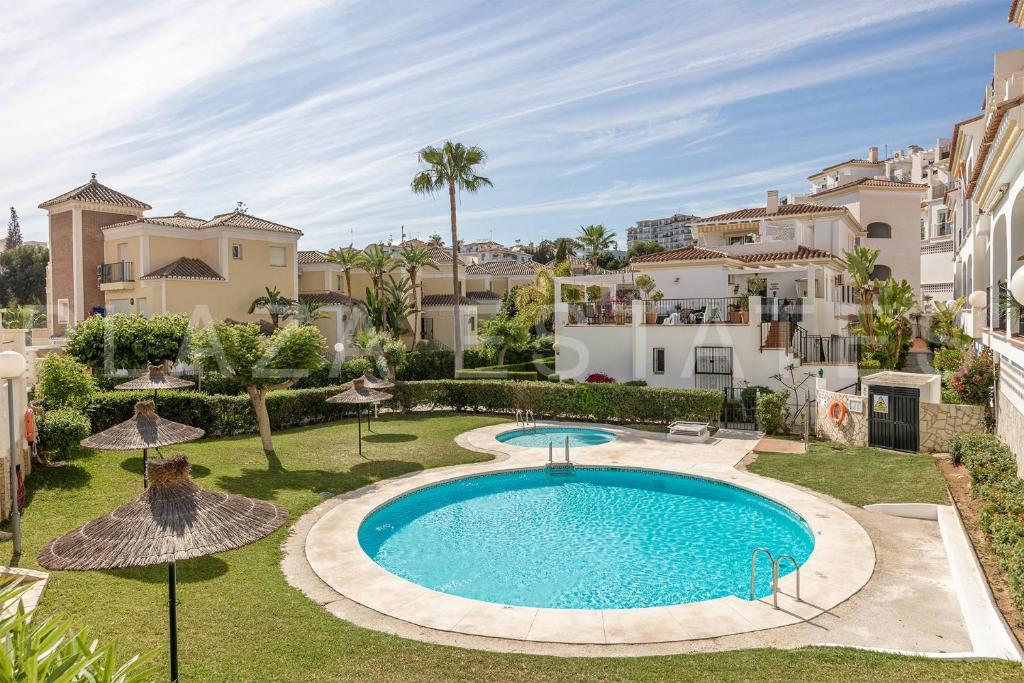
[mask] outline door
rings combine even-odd
[[[870,386],[869,391],[869,445],[880,448],[908,452],[917,452],[919,448],[919,412],[920,390],[913,388],[882,386]]]
[[[112,299],[107,302],[107,313],[110,315],[118,313],[131,313],[130,299]]]
[[[695,384],[697,388],[721,390],[732,387],[732,347],[697,346],[695,350]]]

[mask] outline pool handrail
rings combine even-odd
[[[777,563],[771,552],[766,547],[759,547],[754,550],[751,557],[751,574],[750,601],[756,600],[756,561],[757,557],[760,553],[764,553],[768,558],[770,563],[772,574],[772,587],[773,605],[775,609],[778,609],[777,590]]]
[[[780,573],[780,569],[782,561],[787,559],[794,565],[796,576],[796,600],[801,603],[800,590],[800,568],[799,564],[791,554],[782,554],[775,560],[774,575],[774,580],[775,584],[773,589],[777,594],[778,590],[778,581]]]

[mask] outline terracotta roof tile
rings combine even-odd
[[[421,304],[424,307],[430,307],[453,306],[455,299],[454,295],[441,294],[422,295]],[[463,295],[460,299],[460,304],[465,305],[475,305],[475,302]]]
[[[128,207],[137,209],[148,210],[153,208],[146,203],[114,190],[98,182],[94,173],[89,182],[42,203],[37,207],[43,209],[68,201],[78,201]]]
[[[816,173],[808,177],[809,180],[826,174],[830,171],[837,168],[848,165],[869,166],[877,166],[882,164],[885,162],[875,162],[865,159],[854,158],[831,165],[822,169]]]
[[[882,180],[871,178],[862,178],[814,193],[812,196],[817,197],[832,193],[844,191],[858,187],[872,187],[881,188],[904,189],[922,191],[927,190],[927,185],[908,182],[886,180]]]
[[[486,300],[500,300],[501,296],[491,291],[467,291],[467,296],[469,299],[481,301]]]
[[[831,258],[832,254],[828,251],[800,246],[795,251],[781,252],[762,252],[738,255],[729,254],[719,250],[694,246],[651,254],[633,259],[632,263],[674,262],[681,261],[698,261],[720,259],[730,259],[746,263],[754,263]]]
[[[229,226],[271,232],[278,232],[302,235],[300,230],[254,216],[237,210],[232,212],[218,215],[201,226],[202,229],[221,226]]]
[[[225,280],[215,270],[203,261],[195,258],[182,257],[169,264],[151,272],[140,279],[146,280],[153,279],[178,279],[201,280]]]
[[[765,253],[748,254],[735,257],[746,263],[757,263],[782,261],[805,260],[833,258],[833,254],[826,250],[817,249],[800,246],[797,250],[787,252]]]
[[[770,217],[783,216],[789,216],[810,215],[824,213],[847,212],[846,207],[807,203],[800,203],[796,204],[780,204],[777,213],[771,215]],[[736,220],[748,220],[768,217],[766,207],[753,207],[729,212],[705,218],[694,222],[694,226],[705,224]]]
[[[326,263],[328,259],[328,255],[323,252],[315,250],[299,250],[297,253],[297,260],[299,265],[308,264]]]
[[[479,268],[490,275],[499,277],[518,276],[528,276],[536,274],[540,266],[536,263],[532,261],[524,262],[508,260],[502,260],[500,261],[491,261],[481,264],[477,264]]]
[[[655,253],[633,258],[631,264],[640,263],[706,260],[728,258],[728,255],[720,251],[691,245],[691,246]]]
[[[974,169],[966,189],[967,196],[972,197],[978,180],[987,160],[988,153],[1007,112],[1024,102],[1024,94],[997,104],[994,108],[985,130],[979,149],[978,157],[974,164]]]
[[[427,248],[431,259],[436,263],[440,265],[452,263],[452,250],[449,248],[432,245]],[[458,263],[464,263],[464,261],[460,258]]]
[[[309,300],[325,306],[339,305],[343,305],[347,306],[362,303],[349,296],[335,291],[326,291],[320,292],[303,293],[299,295],[300,302],[304,300]]]
[[[121,226],[139,224],[137,223],[162,226],[194,229],[198,228],[207,221],[201,218],[190,217],[181,212],[171,216],[155,217],[145,217],[138,219],[133,219],[101,227],[102,230]]]

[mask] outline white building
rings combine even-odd
[[[470,242],[465,242],[460,245],[459,255],[462,260],[468,263],[482,264],[494,261],[505,261],[526,262],[532,260],[532,256],[523,250],[511,248],[491,240],[477,240]]]
[[[855,309],[842,256],[864,232],[850,211],[844,207],[810,204],[779,205],[777,192],[770,192],[766,206],[739,210],[693,222],[693,229],[700,244],[633,259],[629,272],[556,278],[556,369],[561,377],[581,380],[591,373],[605,373],[619,380],[644,380],[654,386],[725,388],[751,385],[780,386],[773,378],[792,364],[798,380],[821,371],[830,388],[841,388],[856,381],[859,343],[847,330]],[[632,300],[635,278],[640,273],[651,275],[663,297],[657,301]],[[562,303],[562,293],[567,287],[599,289],[601,294],[581,303]]]
[[[956,294],[970,297],[976,305],[963,318],[963,326],[979,343],[992,349],[998,366],[996,401],[997,432],[1016,453],[1019,465],[1024,465],[1024,330],[1019,304],[1007,291],[1007,284],[1022,267],[1024,259],[1024,93],[1024,50],[1014,50],[995,54],[993,79],[985,87],[982,115],[956,123],[951,141],[950,167],[959,188],[947,194],[946,201],[955,236]]]
[[[695,242],[691,227],[693,222],[699,220],[697,216],[686,214],[675,214],[670,217],[637,221],[635,226],[627,228],[627,250],[638,242],[656,242],[667,250],[675,249],[689,246]]]

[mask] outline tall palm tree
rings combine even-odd
[[[408,275],[411,286],[412,299],[416,306],[412,346],[414,350],[419,342],[420,328],[420,298],[417,294],[419,287],[418,276],[422,269],[431,268],[435,270],[439,269],[438,265],[430,256],[429,250],[423,247],[409,246],[402,250],[398,259],[401,267],[405,270]]]
[[[591,269],[593,273],[598,271],[598,256],[609,249],[615,241],[616,236],[614,232],[609,232],[604,226],[599,224],[599,225],[580,226],[580,234],[577,238],[578,242],[590,250]]]
[[[872,276],[880,250],[860,246],[856,246],[852,252],[844,252],[853,287],[859,291],[861,295],[863,325],[865,333],[870,343],[874,342],[873,298],[877,285]]]
[[[251,304],[247,312],[251,315],[258,309],[266,310],[269,316],[274,329],[278,329],[281,322],[293,316],[296,302],[292,299],[283,295],[277,287],[265,287],[266,294],[256,298]]]
[[[429,244],[433,246],[440,247],[444,247],[444,241],[441,235],[435,233],[430,235],[429,240]]]
[[[385,275],[397,269],[399,265],[395,259],[378,244],[369,246],[362,252],[358,265],[366,271],[370,276],[373,284],[374,292],[378,299],[381,297]]]
[[[331,249],[328,254],[328,261],[336,264],[340,266],[345,280],[346,289],[345,293],[350,297],[354,297],[351,284],[351,273],[352,269],[359,266],[362,258],[362,253],[358,250],[354,249],[352,243],[347,247],[335,249]]]
[[[463,366],[462,352],[463,330],[460,309],[460,290],[458,272],[459,261],[457,252],[459,243],[457,227],[456,190],[475,193],[482,188],[494,185],[489,179],[476,173],[476,168],[486,163],[486,153],[477,146],[466,147],[461,143],[456,143],[448,140],[440,148],[428,146],[419,151],[418,160],[427,167],[412,179],[411,188],[414,193],[432,195],[447,189],[449,198],[450,212],[452,255],[453,310],[455,331],[454,344],[455,368],[459,371]]]

